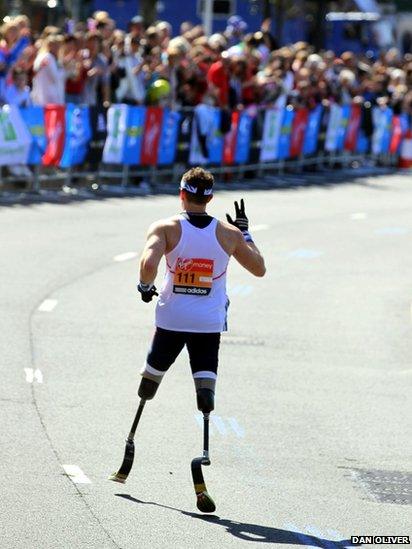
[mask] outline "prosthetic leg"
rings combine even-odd
[[[133,465],[135,451],[134,440],[135,432],[139,423],[143,410],[147,400],[151,400],[155,395],[160,383],[162,376],[155,376],[152,374],[146,377],[146,372],[142,373],[143,377],[139,387],[138,394],[140,398],[140,402],[129,434],[126,440],[125,452],[122,464],[118,471],[112,474],[108,479],[120,483],[125,483]]]
[[[209,419],[210,413],[214,408],[214,394],[215,380],[207,379],[195,379],[197,402],[198,409],[203,413],[203,453],[202,457],[194,458],[191,463],[192,478],[197,499],[197,508],[204,513],[213,513],[216,508],[214,501],[208,493],[205,483],[202,470],[202,465],[207,466],[211,464],[209,452]]]

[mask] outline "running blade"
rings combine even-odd
[[[206,460],[202,457],[200,458],[194,458],[191,463],[191,468],[194,487],[196,493],[197,499],[197,507],[201,512],[206,513],[213,513],[216,509],[215,503],[209,494],[208,494],[203,475],[201,468],[202,464],[209,465],[210,461]]]
[[[134,442],[128,439],[126,442],[125,452],[122,464],[119,470],[111,475],[108,479],[120,483],[125,483],[133,465],[135,449],[134,448]]]

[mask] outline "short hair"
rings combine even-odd
[[[192,203],[201,205],[207,203],[211,194],[205,195],[203,191],[213,189],[214,179],[212,173],[200,167],[194,167],[185,172],[182,178],[184,182],[196,188],[198,192],[193,193],[183,190],[187,199]]]

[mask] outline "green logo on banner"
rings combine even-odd
[[[8,113],[2,112],[0,112],[0,125],[4,140],[7,141],[14,141],[17,139],[17,135],[13,126],[9,118],[9,117]]]

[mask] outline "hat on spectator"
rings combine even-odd
[[[143,24],[143,17],[139,15],[135,15],[130,21],[130,24]]]

